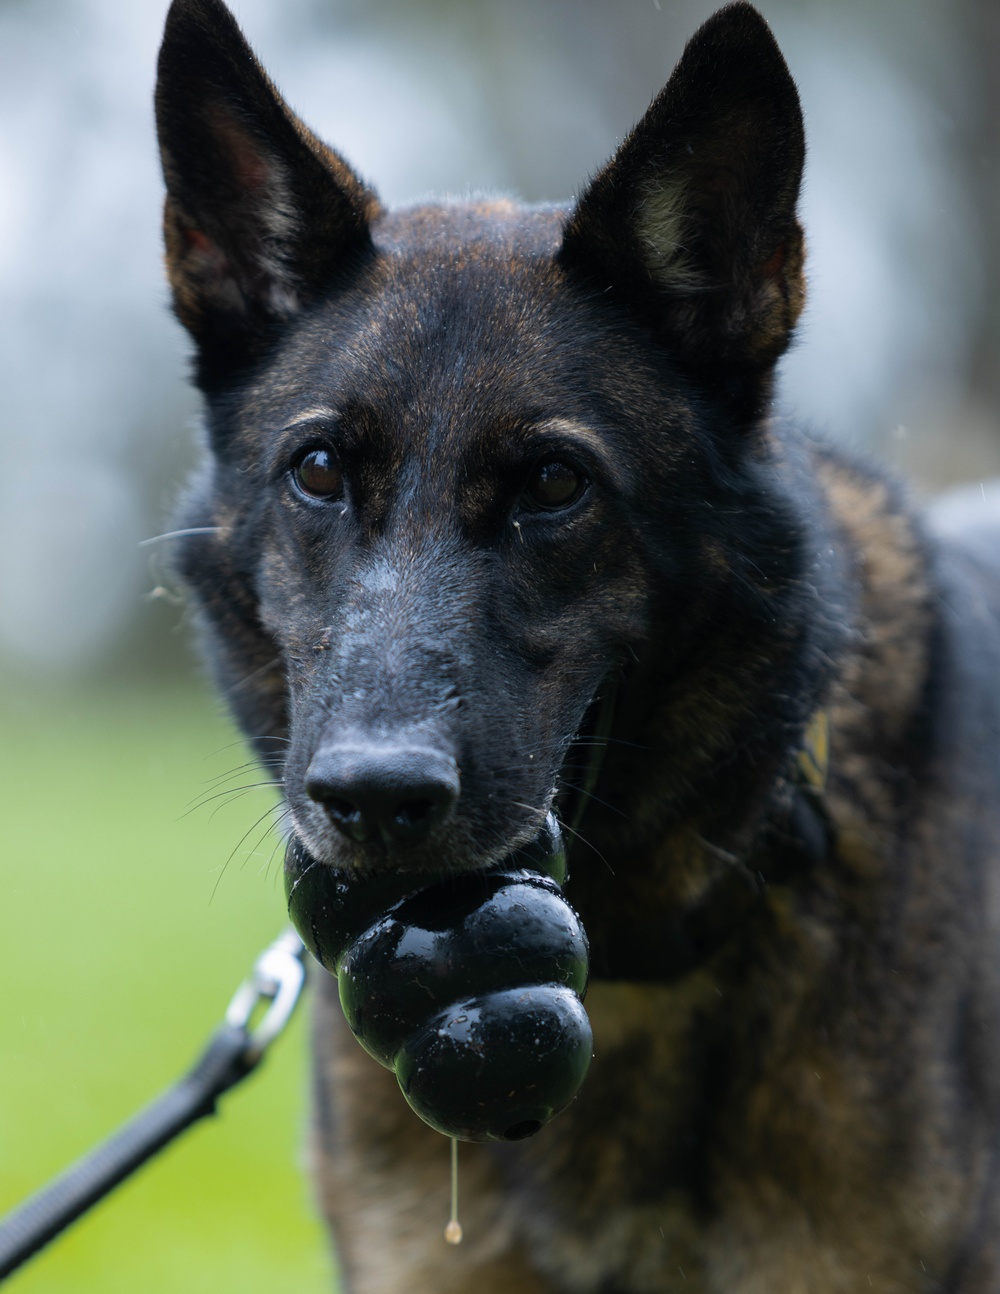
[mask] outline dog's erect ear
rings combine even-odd
[[[561,258],[639,312],[671,344],[682,361],[698,375],[727,373],[736,378],[765,373],[786,347],[804,302],[803,241],[795,210],[804,159],[804,135],[797,91],[781,54],[762,16],[748,3],[734,3],[716,13],[691,39],[674,73],[649,110],[583,194],[567,226]]]
[[[166,261],[177,315],[200,345],[202,379],[211,381],[212,372],[248,358],[275,323],[288,318],[371,248],[369,223],[379,212],[378,201],[341,159],[307,130],[277,94],[222,0],[172,0],[159,59],[155,110],[167,193],[165,212]]]

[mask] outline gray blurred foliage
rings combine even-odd
[[[168,599],[147,597],[163,580],[162,550],[138,543],[168,526],[170,506],[194,457],[195,402],[184,384],[186,341],[169,314],[159,251],[160,182],[152,131],[151,90],[165,0],[0,0],[0,637],[7,677],[166,672],[187,660],[181,613]],[[998,346],[1000,342],[1000,171],[1000,5],[992,0],[761,0],[801,88],[811,145],[803,208],[810,240],[811,300],[799,343],[784,365],[783,392],[789,408],[818,430],[903,465],[927,487],[1000,473]],[[717,6],[708,0],[242,0],[236,14],[293,106],[394,203],[437,192],[512,191],[529,200],[569,198],[602,162],[663,82],[692,29]]]

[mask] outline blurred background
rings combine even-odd
[[[282,924],[280,865],[267,829],[272,801],[201,680],[157,544],[196,453],[197,403],[185,385],[187,343],[169,313],[159,257],[160,188],[150,101],[164,0],[0,0],[0,700],[4,898],[0,914],[0,1212],[140,1106],[191,1059],[254,955]],[[781,381],[786,406],[820,432],[906,471],[919,494],[1000,474],[1000,168],[1000,4],[984,0],[760,0],[801,88],[810,146],[803,210],[810,242],[811,305]],[[436,192],[511,191],[529,200],[570,198],[646,107],[712,0],[241,0],[236,14],[290,103],[393,203]],[[30,1291],[218,1290],[329,1289],[329,1266],[299,1171],[306,1084],[302,1024],[246,1094],[236,1094],[218,1126],[201,1128],[12,1283]]]

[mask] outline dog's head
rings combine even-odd
[[[698,32],[663,92],[572,210],[523,208],[504,200],[384,211],[374,193],[290,112],[262,71],[221,0],[173,0],[161,54],[157,109],[165,176],[167,265],[177,314],[194,338],[212,457],[190,500],[187,523],[206,532],[184,539],[179,568],[195,594],[227,694],[246,731],[264,747],[278,742],[293,826],[314,856],[347,867],[461,868],[488,864],[535,835],[556,794],[595,698],[622,666],[676,681],[708,659],[733,661],[729,712],[720,695],[687,733],[680,718],[672,739],[689,743],[679,788],[712,763],[733,710],[750,706],[738,646],[765,632],[796,573],[791,556],[758,538],[760,516],[775,506],[756,476],[773,365],[787,345],[803,301],[801,233],[794,214],[804,150],[797,93],[764,21],[747,3],[728,6]]]

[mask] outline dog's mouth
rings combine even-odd
[[[396,870],[365,877],[331,868],[312,858],[295,836],[289,843],[284,869],[290,916],[311,953],[337,977],[341,1004],[353,1033],[372,1056],[395,1073],[407,1102],[425,1122],[448,1135],[472,1141],[519,1140],[536,1132],[574,1097],[589,1065],[592,1038],[582,1001],[588,979],[588,945],[582,925],[560,893],[566,874],[564,838],[552,813],[534,839],[508,856],[499,868],[419,877]]]
[[[290,856],[299,851],[313,860],[314,865],[350,877],[362,884],[375,886],[397,882],[403,887],[424,884],[440,876],[482,871],[504,864],[508,858],[522,851],[532,852],[540,836],[544,837],[556,791],[554,787],[536,810],[525,804],[520,810],[521,822],[501,834],[494,826],[479,823],[473,813],[453,813],[442,818],[437,830],[426,838],[414,841],[367,836],[361,839],[324,819],[308,805],[303,815],[293,808],[288,850]],[[409,809],[408,805],[399,817],[408,826]]]
[[[558,794],[556,800],[559,818],[572,836],[577,833],[597,785],[603,766],[614,718],[617,695],[617,683],[613,675],[609,675],[598,689],[586,710],[576,735],[571,742],[560,773]]]
[[[298,836],[293,834],[287,843],[284,866],[286,895],[292,920],[311,952],[333,974],[348,943],[409,895],[454,881],[461,874],[450,871],[417,874],[396,868],[367,874],[335,868],[315,858]],[[484,876],[494,872],[527,871],[545,876],[562,887],[567,876],[565,840],[555,814],[549,812],[541,829],[525,844],[514,848],[497,864],[471,870],[471,874]]]
[[[311,852],[302,834],[293,833],[286,852],[285,879],[290,917],[312,954],[337,978],[339,995],[349,1026],[366,1050],[395,1074],[405,1097],[419,1116],[442,1133],[469,1140],[516,1140],[533,1134],[574,1097],[587,1070],[593,1041],[582,1003],[589,972],[589,947],[582,924],[561,893],[567,878],[566,847],[560,820],[549,807],[532,813],[498,853],[468,852],[459,866],[438,849],[436,868],[399,864],[399,860],[428,852],[390,848],[398,839],[352,839],[348,868],[334,866]],[[548,795],[571,832],[579,825],[599,777],[613,717],[615,688],[607,681],[589,704],[561,767],[558,790]]]

